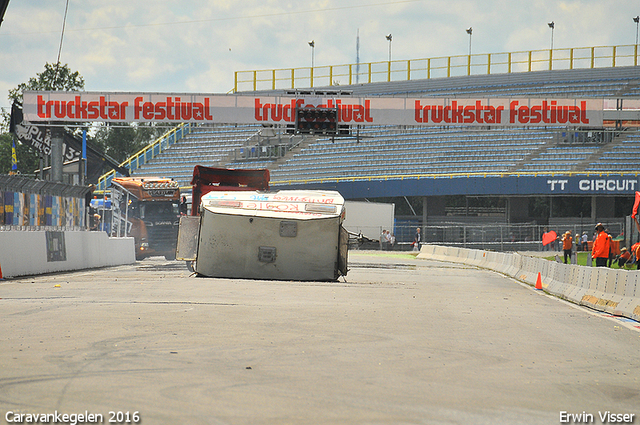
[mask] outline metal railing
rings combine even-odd
[[[414,224],[396,224],[392,230],[396,239],[396,245],[392,246],[374,241],[364,248],[375,249],[410,250],[417,226],[422,228],[422,242],[467,248],[506,252],[511,251],[546,251],[552,256],[562,252],[561,236],[569,229],[572,233],[574,251],[585,251],[579,238],[586,231],[588,242],[592,242],[594,230],[593,224],[579,223],[564,225],[508,224],[480,224],[476,225],[451,223],[447,224],[422,226],[417,220]],[[621,239],[625,229],[624,218],[606,224],[607,229],[612,236],[617,239]],[[558,239],[545,246],[542,242],[542,235],[547,230],[556,232]],[[383,228],[369,228],[369,233],[377,231],[379,235]],[[625,246],[626,241],[622,239],[619,246]]]
[[[423,229],[424,242],[478,249],[490,249],[498,251],[524,250],[549,251],[562,251],[561,237],[565,231],[570,230],[574,239],[574,245],[576,245],[575,236],[587,232],[588,240],[592,242],[593,234],[593,224],[584,223],[559,226],[524,224],[468,225],[448,225],[426,226]],[[619,222],[606,223],[610,233],[614,238],[624,232],[624,226],[621,218]],[[541,238],[546,229],[556,231],[558,239],[547,246],[543,246]]]
[[[480,75],[566,69],[580,69],[631,66],[638,66],[638,45],[620,45],[522,51],[503,53],[493,53],[449,56],[417,59],[384,61],[358,64],[349,64],[313,67],[244,71],[235,71],[233,92],[248,91],[305,88],[320,86],[335,86],[360,83],[403,81],[459,76]]]
[[[291,144],[275,144],[273,145],[259,145],[237,148],[234,151],[234,161],[244,161],[267,160],[273,160],[285,157],[291,148]]]
[[[119,165],[128,168],[131,173],[136,170],[160,154],[164,150],[165,150],[181,139],[192,131],[193,124],[187,123],[182,123],[171,130],[130,157]],[[98,181],[96,191],[102,191],[109,187],[111,181],[116,175],[116,170],[111,170],[100,177]]]

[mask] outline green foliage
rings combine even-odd
[[[590,254],[589,252],[577,252],[577,265],[583,266],[587,266],[587,261]],[[636,270],[636,265],[627,264],[622,268],[625,270]],[[621,269],[617,261],[612,261],[610,269]],[[562,262],[564,261],[564,256],[562,251],[559,251],[557,254]],[[544,258],[550,261],[555,261],[555,255],[553,256],[548,256]],[[595,267],[595,261],[592,260],[592,262],[590,266]]]
[[[9,99],[13,101],[16,100],[21,103],[24,91],[29,90],[38,90],[49,91],[53,90],[72,91],[84,90],[85,81],[78,71],[72,72],[67,63],[66,65],[45,63],[45,70],[41,73],[36,74],[36,77],[30,78],[28,82],[19,84],[18,87],[9,90]]]
[[[112,126],[104,126],[99,129],[95,136],[96,143],[103,149],[104,153],[119,162],[123,162],[131,156],[159,137],[171,128],[170,126],[147,125],[141,124],[131,124],[122,123]]]
[[[94,136],[88,136],[104,153],[121,162],[167,131],[170,127],[159,125],[133,124],[122,123],[120,124],[101,127]],[[67,64],[57,64],[45,63],[44,71],[13,89],[9,90],[9,100],[22,103],[25,90],[35,90],[50,91],[54,90],[71,91],[84,91],[85,81],[78,71],[72,71]],[[12,135],[8,134],[9,113],[4,113],[2,119],[2,125],[0,129],[0,173],[8,173],[11,169],[11,145]],[[31,174],[39,165],[39,155],[28,147],[17,143],[16,147],[19,171],[23,174]],[[78,123],[75,132],[78,133],[82,124]]]
[[[30,78],[28,82],[19,84],[16,88],[9,90],[8,100],[22,102],[24,90],[80,90],[84,89],[84,80],[77,71],[73,72],[67,64],[54,64],[46,63],[43,72],[36,74],[36,77]],[[6,174],[11,171],[11,155],[12,135],[8,133],[9,127],[10,112],[4,112],[2,117],[0,131],[0,174]],[[39,167],[39,155],[29,147],[16,142],[16,151],[18,163],[18,169],[20,173],[30,175]]]
[[[16,152],[18,171],[21,175],[33,175],[34,171],[39,168],[39,159],[38,155],[33,153],[30,148],[17,142],[16,144]],[[8,174],[11,172],[12,142],[13,135],[8,133],[0,134],[0,174]]]

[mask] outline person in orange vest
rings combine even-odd
[[[631,262],[631,253],[627,250],[626,246],[621,249],[621,253],[617,258],[619,268],[624,268],[626,264]]]
[[[602,223],[598,223],[595,228],[597,235],[594,241],[592,249],[592,258],[594,258],[596,263],[596,267],[606,267],[607,263],[609,259],[610,246],[609,239],[609,235],[604,231],[604,227]]]
[[[571,234],[571,231],[566,231],[564,235],[562,237],[562,242],[564,254],[564,263],[566,264],[570,264],[571,260],[572,249],[573,241]]]
[[[607,234],[609,243],[609,248],[608,267],[610,268],[612,264],[612,261],[614,257],[613,252],[612,253],[613,249],[612,237],[610,233],[609,234],[609,229],[605,229],[605,233]]]

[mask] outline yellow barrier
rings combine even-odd
[[[313,67],[242,71],[235,71],[233,92],[265,90],[308,88],[318,86],[336,86],[363,83],[401,81],[471,75],[483,75],[561,69],[581,69],[611,67],[638,66],[638,45],[621,45],[619,46],[604,46],[523,51],[502,53],[475,54],[404,60],[383,61],[357,64],[349,64]]]
[[[521,177],[526,176],[530,177],[545,176],[597,176],[599,177],[613,175],[617,176],[622,175],[626,175],[638,177],[639,172],[587,172],[583,171],[579,172],[526,172],[521,171],[509,173],[497,173],[478,172],[460,173],[438,174],[416,174],[394,175],[363,176],[357,177],[329,177],[293,180],[271,180],[269,184],[274,186],[281,185],[298,184],[317,183],[331,183],[363,181],[397,180],[412,179],[430,179],[443,178],[466,177],[498,177],[502,178],[509,177]]]

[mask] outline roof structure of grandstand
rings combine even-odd
[[[384,181],[428,177],[488,176],[592,173],[637,174],[640,170],[640,135],[637,127],[624,127],[568,129],[563,127],[528,128],[524,127],[400,126],[384,126],[352,127],[349,137],[318,137],[285,133],[283,128],[233,124],[198,125],[186,124],[180,129],[181,137],[176,137],[129,160],[130,164],[136,163],[132,175],[171,177],[184,187],[189,186],[194,165],[243,169],[269,168],[273,186],[299,185],[342,179]],[[640,99],[640,66],[624,66],[606,68],[554,70],[485,75],[474,75],[405,81],[393,81],[342,86],[314,87],[315,91],[338,90],[362,97],[387,96],[403,97],[478,98],[523,98],[544,97],[551,98]],[[292,90],[271,90],[251,92],[260,95],[284,95]]]

